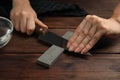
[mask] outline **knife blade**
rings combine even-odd
[[[47,43],[51,45],[55,45],[60,47],[63,48],[69,52],[67,48],[67,44],[68,40],[54,33],[49,31],[50,30],[46,30],[42,28],[39,28],[38,30],[38,27],[36,32],[38,36],[38,40],[40,40]],[[88,53],[82,55],[88,55],[88,56],[92,55],[88,52]],[[42,35],[41,32],[43,29],[44,31],[44,32]]]
[[[67,49],[66,45],[67,45],[68,40],[65,39],[60,36],[59,36],[52,32],[48,31],[44,34],[40,35],[39,35],[38,39],[48,43],[49,44],[53,45],[53,44],[57,46],[61,47],[65,49]]]

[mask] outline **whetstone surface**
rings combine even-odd
[[[59,47],[55,45],[53,45],[46,51],[37,59],[37,63],[45,67],[50,68],[50,67],[60,56],[63,52],[64,50],[64,48]],[[69,37],[73,35],[72,34],[74,33],[69,31],[65,33],[63,37],[63,38],[67,39],[71,38]]]

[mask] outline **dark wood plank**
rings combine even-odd
[[[43,22],[48,25],[49,28],[52,29],[76,29],[80,23],[83,19],[85,17],[51,17],[43,19]]]
[[[120,55],[112,54],[103,54],[105,55],[96,54],[87,60],[82,59],[78,57],[70,56],[63,54],[54,66],[50,69],[46,69],[42,67],[41,66],[36,64],[36,59],[41,55],[37,53],[29,54],[17,54],[17,55],[13,53],[14,54],[10,54],[12,55],[6,54],[0,55],[0,76],[1,74],[0,80],[8,80],[6,79],[13,80],[49,80],[55,80],[53,79],[62,80],[86,80],[90,79],[95,80],[102,80],[104,77],[104,80],[108,80],[106,79],[113,80],[119,80],[120,78],[120,64]]]

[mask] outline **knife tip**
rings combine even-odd
[[[91,56],[93,55],[89,52],[88,52],[84,55]]]

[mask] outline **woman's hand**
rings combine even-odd
[[[21,0],[23,1],[19,0],[13,0],[13,9],[11,11],[10,17],[14,25],[16,30],[19,31],[21,31],[23,33],[27,33],[28,35],[32,34],[35,29],[35,24],[37,24],[41,27],[45,28],[49,28],[38,19],[36,14],[34,10],[32,8],[29,2],[29,0]]]
[[[82,22],[75,31],[73,35],[70,39],[67,45],[68,49],[70,50],[68,51],[73,51],[77,53],[80,53],[81,51],[81,54],[88,52],[97,42],[102,36],[106,36],[117,35],[119,34],[120,36],[120,23],[115,20],[114,18],[106,19],[93,15],[88,15]]]

